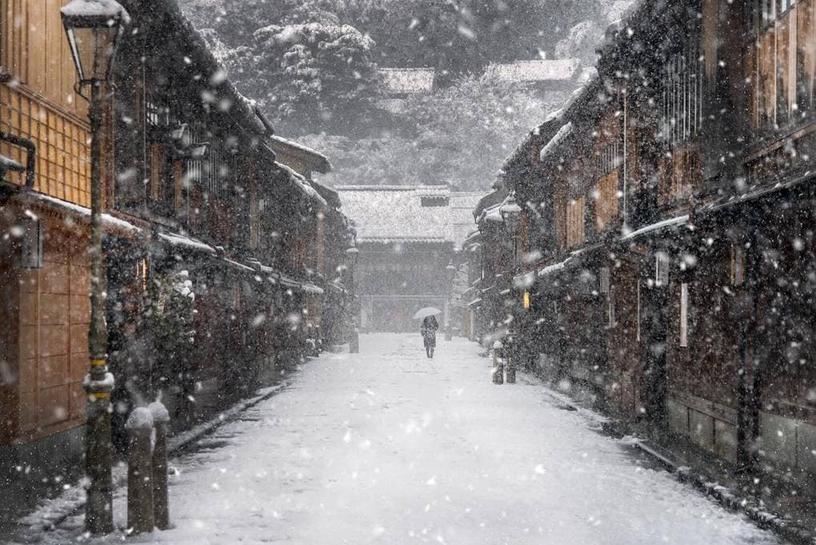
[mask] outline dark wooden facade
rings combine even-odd
[[[133,19],[118,54],[113,90],[107,95],[103,127],[104,245],[108,268],[108,315],[111,367],[117,380],[114,426],[122,424],[130,408],[162,395],[182,426],[210,406],[246,392],[261,379],[315,351],[321,338],[322,307],[331,290],[348,293],[336,277],[354,233],[330,191],[282,164],[274,153],[272,125],[229,82],[202,40],[172,0],[142,2],[122,0]],[[75,75],[58,10],[65,2],[0,0],[0,154],[24,166],[33,156],[33,168],[9,170],[0,184],[0,271],[0,317],[7,326],[0,335],[0,447],[15,449],[64,433],[75,434],[84,419],[84,394],[81,383],[88,366],[87,334],[89,317],[87,248],[90,195],[87,107],[73,89]],[[184,326],[196,332],[192,341],[178,340],[168,351],[150,318],[162,287],[185,278],[194,297],[191,315]],[[32,229],[42,239],[42,252],[30,263]]]
[[[517,297],[528,291],[533,301],[530,311],[517,313],[516,324],[533,323],[526,363],[570,387],[581,385],[606,410],[630,422],[645,424],[742,466],[761,460],[784,470],[816,472],[816,422],[812,392],[816,382],[812,358],[814,275],[812,148],[816,35],[813,1],[775,2],[699,0],[683,2],[642,2],[628,21],[608,31],[598,66],[598,76],[574,94],[564,109],[544,122],[506,163],[506,186],[524,206],[518,243],[541,258],[525,267],[532,282],[522,282]]]

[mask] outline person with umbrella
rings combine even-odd
[[[435,316],[442,313],[440,310],[432,307],[426,307],[418,311],[414,316],[415,319],[422,319],[421,332],[423,339],[427,357],[433,358],[434,351],[436,344],[436,331],[440,328]]]

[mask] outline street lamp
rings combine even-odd
[[[89,331],[90,372],[85,378],[84,384],[88,397],[86,435],[86,469],[88,481],[85,528],[92,534],[103,534],[113,532],[111,467],[112,461],[110,395],[114,385],[114,379],[107,366],[107,340],[105,279],[106,275],[103,260],[101,221],[102,194],[100,164],[101,147],[100,134],[102,111],[102,92],[110,82],[115,53],[124,28],[131,21],[127,12],[116,0],[73,0],[61,9],[62,20],[77,73],[76,92],[90,101],[91,154],[91,241],[90,245],[91,267],[91,321]],[[81,93],[84,85],[90,86],[89,98]]]
[[[522,211],[516,200],[515,191],[512,191],[500,206],[499,211],[513,239],[513,270],[515,271],[517,260],[517,239],[516,234],[520,220],[520,216]]]
[[[520,221],[521,209],[516,200],[515,191],[512,191],[501,205],[499,211],[505,223],[512,238],[513,250],[513,260],[511,272],[511,276],[515,276],[518,269],[517,246],[517,229]],[[505,368],[506,378],[506,382],[509,384],[515,383],[515,357],[516,341],[511,334],[508,340],[510,343],[509,351]],[[515,321],[513,321],[511,327],[515,329]]]
[[[453,284],[456,272],[456,268],[452,261],[452,259],[446,267],[446,275],[448,283],[448,301],[446,319],[446,331],[445,335],[446,341],[452,341],[452,333],[450,317],[452,310]]]

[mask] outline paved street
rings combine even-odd
[[[619,545],[670,543],[687,545],[770,544],[779,542],[738,515],[727,512],[661,470],[644,469],[626,446],[597,432],[583,415],[558,408],[535,381],[527,379],[516,385],[495,386],[490,381],[488,360],[477,356],[477,345],[461,340],[440,343],[436,360],[425,359],[419,335],[362,336],[360,355],[328,354],[305,365],[289,389],[248,411],[242,419],[229,424],[205,440],[204,448],[173,462],[179,473],[172,478],[171,503],[174,529],[128,539],[132,543],[217,544],[293,543],[302,545],[384,543]],[[79,519],[68,520],[68,529],[50,534],[46,542],[61,542],[78,537]],[[116,499],[117,523],[124,527],[124,499],[121,491]]]

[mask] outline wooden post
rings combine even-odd
[[[508,384],[515,384],[516,380],[516,371],[515,364],[517,347],[513,341],[515,339],[509,338],[510,345],[506,351],[504,360],[505,378],[505,382]]]
[[[168,474],[167,455],[167,435],[169,420],[169,413],[161,402],[157,401],[152,403],[148,407],[152,415],[155,432],[155,440],[152,457],[152,470],[153,510],[155,526],[162,531],[169,528]]]
[[[128,480],[127,523],[130,533],[135,534],[152,531],[154,527],[153,494],[152,442],[153,418],[150,410],[143,407],[134,409],[127,421],[125,426],[129,434],[128,465]]]
[[[494,384],[503,384],[504,380],[504,363],[501,357],[501,351],[504,345],[498,340],[493,343],[493,369],[492,376]]]

